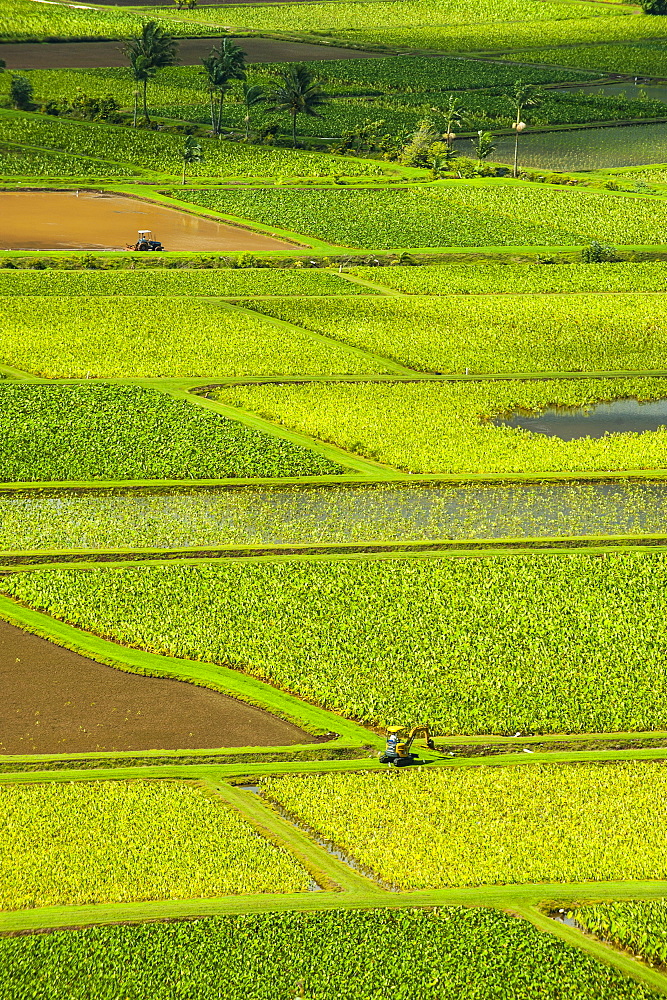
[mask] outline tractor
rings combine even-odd
[[[133,251],[151,251],[155,252],[164,250],[162,243],[152,238],[152,234],[150,230],[138,230],[139,240],[133,245],[126,245],[126,250]]]
[[[410,730],[402,726],[392,726],[387,728],[387,738],[385,751],[379,756],[380,762],[389,764],[396,767],[412,764],[420,755],[409,752],[416,737],[421,734],[423,738],[424,749],[435,750],[435,745],[430,735],[428,725],[417,725]]]

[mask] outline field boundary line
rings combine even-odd
[[[273,776],[353,772],[386,771],[390,765],[382,764],[377,756],[365,758],[311,760],[284,760],[271,762],[182,764],[175,763],[151,765],[136,764],[129,759],[126,766],[51,769],[40,771],[0,771],[0,784],[32,784],[139,779],[209,780],[239,783],[249,783],[262,777]],[[667,747],[649,747],[629,750],[605,750],[525,752],[521,750],[487,756],[448,757],[444,749],[435,751],[437,757],[424,757],[420,765],[429,769],[531,766],[537,764],[559,765],[584,763],[606,765],[621,761],[656,761],[667,760]],[[378,753],[384,746],[384,740],[368,729],[365,744],[374,743]],[[4,758],[0,757],[0,765],[4,766]],[[334,746],[333,741],[326,746]]]
[[[534,923],[532,908],[543,902],[598,902],[624,900],[649,900],[667,897],[667,881],[650,882],[600,882],[503,885],[389,892],[374,886],[372,890],[357,891],[240,895],[208,898],[54,906],[0,912],[0,933],[33,932],[125,922],[133,923],[188,918],[201,918],[235,914],[278,912],[310,912],[320,910],[387,909],[458,906],[492,908],[519,912],[521,917]],[[571,930],[536,911],[541,918],[555,924],[557,936],[561,928]],[[553,933],[552,928],[548,925],[538,928]]]
[[[85,631],[42,612],[21,605],[2,594],[0,598],[0,619],[97,661],[131,673],[172,678],[212,689],[262,708],[311,732],[320,733],[333,733],[359,747],[378,742],[379,738],[359,725],[318,706],[313,705],[239,670],[226,666],[174,657],[118,644]],[[333,747],[337,742],[333,739],[329,746]]]
[[[602,471],[579,471],[515,473],[511,472],[455,474],[393,472],[386,475],[354,474],[308,476],[276,478],[266,477],[226,479],[144,480],[110,480],[20,481],[0,483],[0,493],[40,491],[44,492],[66,490],[71,491],[140,490],[158,492],[219,488],[231,489],[249,486],[260,486],[268,488],[280,488],[288,486],[320,487],[337,486],[411,486],[427,484],[461,485],[482,483],[526,485],[557,482],[574,483],[597,481],[647,480],[660,481],[667,479],[667,468]]]
[[[544,914],[538,907],[521,905],[513,908],[520,917],[528,921],[539,930],[583,951],[596,960],[619,971],[624,975],[656,991],[663,996],[667,996],[667,975],[659,972],[618,949],[576,929],[563,924]]]
[[[278,842],[284,847],[313,874],[318,881],[324,881],[324,888],[332,888],[332,884],[350,892],[386,892],[376,882],[357,871],[351,866],[331,855],[310,836],[271,807],[267,800],[240,788],[210,779],[204,779],[201,784],[213,790],[220,799],[233,808],[249,823],[263,835]]]
[[[342,271],[337,272],[337,276],[346,281],[375,290],[378,294],[400,297],[407,295],[399,290],[394,289],[389,286],[362,278],[360,276]]]
[[[383,355],[378,355],[330,335],[297,325],[254,309],[250,306],[253,298],[246,296],[235,302],[225,302],[224,307],[241,312],[247,316],[258,318],[279,329],[307,337],[315,341],[323,343],[330,348],[341,348],[352,356],[360,358],[370,364],[376,364],[385,369],[384,373],[411,374],[414,370]]]
[[[185,390],[155,386],[155,390],[167,394],[173,398],[214,412],[273,437],[280,438],[330,460],[338,465],[356,472],[383,478],[387,476],[401,475],[399,471],[390,466],[380,464],[365,458],[352,455],[336,445],[325,442],[264,418],[254,412],[238,407]]]

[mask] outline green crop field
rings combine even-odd
[[[228,215],[299,232],[345,246],[373,246],[380,250],[401,247],[547,245],[580,246],[594,239],[637,245],[667,238],[667,206],[663,201],[647,197],[540,187],[528,184],[517,186],[479,181],[463,182],[390,190],[315,189],[278,191],[269,189],[179,192],[182,200]]]
[[[212,376],[295,374],[307,371],[312,374],[370,373],[388,370],[381,361],[348,351],[343,345],[313,337],[306,331],[282,329],[278,338],[277,328],[255,314],[201,298],[108,295],[88,297],[78,296],[33,296],[24,299],[8,296],[0,300],[0,362],[41,376],[83,378],[99,377]]]
[[[412,773],[404,779],[399,774],[303,776],[262,779],[261,792],[393,885],[415,888],[507,883],[665,878],[663,827],[666,815],[660,802],[667,778],[664,763],[629,762],[610,765],[539,765],[515,768],[484,768]],[[394,813],[392,838],[386,838],[382,817]],[[411,841],[408,855],[396,851],[396,839]],[[558,839],[545,836],[545,830],[559,830]],[[422,818],[415,829],[414,816]]]
[[[5,832],[11,821],[13,834],[0,842],[1,902],[4,910],[65,903],[82,903],[221,895],[227,892],[298,891],[307,888],[308,876],[287,854],[264,841],[232,812],[197,789],[181,783],[110,782],[87,787],[73,783],[0,788],[0,808]]]
[[[376,282],[401,293],[424,296],[467,294],[493,295],[501,293],[531,296],[559,293],[667,292],[667,270],[662,263],[609,265],[592,263],[584,267],[554,265],[547,267],[535,265],[489,264],[473,266],[450,265],[398,266],[378,270],[372,267],[352,268],[349,273]],[[28,283],[39,279],[22,276],[17,282],[16,288],[29,287]],[[517,299],[500,299],[508,306],[516,307]],[[4,295],[8,293],[0,273],[0,286]],[[550,300],[551,307],[558,310],[559,300]],[[55,282],[60,280],[54,276],[50,279]]]
[[[91,929],[0,940],[2,981],[8,1000],[40,1000],[46,990],[53,1000],[87,1000],[92,989],[101,1000],[117,1000],[117,956],[123,956],[123,992],[127,1000],[142,1000],[148,994],[156,1000],[172,1000],[174,981],[185,982],[193,995],[228,997],[241,993],[250,1000],[272,1000],[276,997],[316,996],[320,1000],[377,1000],[390,983],[396,1000],[409,1000],[417,983],[422,1000],[454,1000],[461,996],[499,1000],[533,1000],[536,990],[548,998],[570,989],[582,1000],[649,1000],[655,993],[621,976],[617,971],[503,913],[449,907],[430,912],[416,910],[396,913],[335,911],[331,913],[264,914],[199,921]],[[405,964],[405,943],[409,941],[409,965]]]
[[[49,481],[106,479],[185,479],[337,473],[341,468],[301,447],[268,435],[215,413],[151,390],[128,386],[60,385],[46,387],[6,382],[0,384],[0,481]]]
[[[381,385],[320,384],[304,386],[265,385],[240,387],[217,393],[219,400],[257,413],[287,427],[411,473],[477,474],[482,473],[542,473],[588,471],[596,472],[667,468],[667,427],[641,433],[610,434],[599,438],[584,437],[569,441],[508,426],[498,426],[493,422],[520,413],[539,414],[551,406],[588,407],[599,401],[630,398],[642,400],[663,399],[667,394],[667,379],[560,380],[385,384]]]
[[[162,6],[0,0],[0,42],[0,76],[0,995],[3,1000],[654,1000],[667,996],[665,813],[667,733],[667,0],[325,0],[227,3],[181,0]]]
[[[466,371],[474,374],[528,372],[662,370],[666,332],[664,299],[658,296],[627,293],[615,295],[576,294],[553,297],[526,294],[446,297],[379,297],[361,300],[305,300],[279,299],[246,303],[256,311],[387,357],[419,371],[460,374]],[[506,290],[519,291],[509,284]]]
[[[258,677],[352,717],[383,725],[426,718],[440,733],[601,732],[667,728],[663,662],[666,559],[663,554],[555,555],[536,554],[510,557],[422,560],[299,562],[217,566],[136,567],[113,571],[42,570],[0,579],[1,591],[83,628],[123,643],[177,656],[241,667]]]
[[[572,917],[588,931],[619,947],[627,949],[644,960],[664,967],[667,963],[666,931],[667,927],[667,906],[664,900],[649,902],[633,902],[582,906],[573,910]]]

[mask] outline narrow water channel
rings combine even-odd
[[[653,533],[667,532],[667,480],[611,480],[607,481],[449,485],[445,484],[356,486],[193,489],[161,493],[131,491],[71,493],[30,491],[0,494],[0,550],[159,548],[237,544],[294,544],[444,539],[470,539]]]

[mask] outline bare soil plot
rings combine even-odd
[[[5,60],[8,69],[90,68],[128,66],[127,58],[123,53],[123,41],[86,41],[59,43],[10,43],[0,44],[0,58]],[[364,51],[320,45],[293,42],[267,38],[242,38],[237,40],[247,54],[249,63],[261,63],[386,57],[386,53]],[[183,65],[194,65],[210,54],[211,47],[219,42],[219,38],[179,38],[179,62]]]
[[[262,710],[213,691],[179,681],[131,674],[96,662],[0,620],[0,754],[84,753],[100,751],[167,750],[240,746],[275,746],[316,741],[312,736]]]
[[[138,229],[152,230],[154,237],[162,242],[166,251],[269,251],[295,248],[293,244],[244,229],[128,197],[89,192],[26,192],[0,192],[0,215],[3,221],[0,237],[0,249],[30,250],[87,249],[121,249],[137,240]]]

